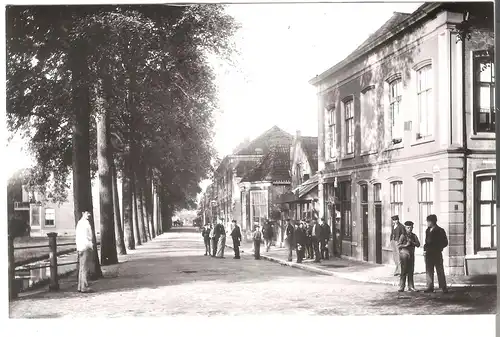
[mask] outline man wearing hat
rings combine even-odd
[[[414,277],[415,251],[415,247],[420,247],[420,243],[417,236],[412,232],[414,224],[412,221],[406,221],[404,224],[405,228],[405,232],[401,235],[398,241],[398,245],[400,257],[401,269],[399,292],[405,291],[406,279],[408,280],[408,291],[415,291],[414,282]]]
[[[325,218],[321,218],[321,245],[320,249],[321,253],[321,258],[324,259],[329,260],[328,243],[330,238],[331,232],[330,227],[325,220]]]
[[[399,221],[399,215],[394,215],[391,217],[393,226],[392,227],[390,239],[393,252],[393,259],[396,267],[395,268],[394,276],[399,276],[401,273],[400,259],[399,255],[398,242],[401,235],[405,232],[405,228]]]
[[[439,286],[445,294],[448,292],[444,270],[443,263],[442,250],[449,245],[445,230],[437,225],[437,215],[432,214],[426,217],[428,227],[426,230],[426,234],[424,248],[424,256],[426,268],[427,284],[427,288],[425,292],[434,292],[434,268],[436,270]]]
[[[259,260],[260,258],[260,246],[262,239],[262,234],[259,228],[259,226],[257,223],[254,227],[253,237],[254,247],[254,256],[256,260]]]
[[[233,243],[233,249],[235,254],[234,259],[240,259],[240,253],[239,248],[242,238],[240,228],[237,224],[237,220],[232,220],[233,225],[234,227],[231,233],[231,235]]]
[[[292,253],[293,248],[294,244],[294,228],[292,224],[291,223],[290,218],[286,220],[287,225],[285,230],[285,234],[286,236],[285,241],[287,246],[288,254],[288,261],[291,262],[293,258]]]

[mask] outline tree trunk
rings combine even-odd
[[[137,204],[136,181],[137,180],[133,179],[131,184],[132,188],[132,202],[134,231],[135,237],[135,242],[136,246],[138,246],[142,245],[141,239],[140,235],[141,236],[139,227],[138,210]]]
[[[141,240],[143,243],[147,242],[147,237],[145,224],[144,217],[144,209],[143,200],[141,179],[137,179],[137,173],[136,176],[136,186],[135,190],[136,194],[137,210],[138,220],[138,224],[140,231]]]
[[[122,227],[121,215],[119,202],[119,198],[117,184],[117,173],[113,161],[111,165],[112,173],[112,179],[113,197],[114,217],[115,233],[117,250],[119,255],[127,255],[124,239],[124,235]]]
[[[156,188],[153,184],[152,188],[153,192],[153,199],[152,197],[153,203],[153,226],[156,235],[159,235],[158,216],[158,210],[157,195]]]
[[[96,91],[96,99],[97,115],[96,119],[97,125],[97,151],[98,167],[99,185],[100,207],[101,258],[101,265],[107,265],[117,264],[118,260],[116,248],[116,240],[114,227],[112,175],[111,167],[112,157],[111,151],[110,118],[109,112],[105,101],[98,88]]]
[[[122,182],[122,196],[123,218],[124,235],[128,250],[135,250],[134,230],[133,221],[133,200],[132,183],[130,167],[129,163],[130,159],[126,157],[125,168],[123,173]]]
[[[151,236],[150,239],[152,239],[156,236],[153,219],[153,199],[152,184],[150,179],[148,175],[148,177],[146,180],[146,187],[145,198],[146,208],[149,226],[149,231]]]
[[[74,114],[72,130],[72,162],[73,184],[74,214],[76,225],[84,211],[93,212],[90,166],[90,113],[91,109],[89,93],[89,88],[85,83],[88,78],[88,66],[86,60],[86,53],[87,47],[84,41],[76,41],[76,45],[70,51],[69,57],[72,75],[72,107]],[[89,217],[92,232],[93,254],[94,263],[91,263],[90,278],[94,279],[102,277],[97,248],[97,242],[93,217]]]

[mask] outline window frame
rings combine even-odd
[[[390,140],[395,140],[402,141],[403,136],[404,132],[404,123],[400,120],[402,117],[401,111],[403,84],[402,77],[397,77],[388,82],[389,90],[389,128]],[[394,117],[393,108],[397,105],[398,111],[398,120],[396,121]],[[393,89],[394,87],[398,89],[398,96],[393,96]],[[395,134],[394,129],[399,130],[400,135],[396,134],[396,137]]]
[[[494,235],[495,231],[494,229],[498,225],[492,220],[496,220],[496,204],[497,200],[496,189],[496,175],[492,172],[478,175],[474,179],[476,198],[474,198],[474,208],[475,212],[474,219],[474,240],[475,252],[497,251],[498,241],[494,247],[493,245],[495,239]],[[492,180],[492,200],[481,200],[481,181]],[[481,228],[490,226],[490,230],[491,238],[490,236],[491,243],[489,248],[481,248]],[[488,204],[490,205],[490,214],[491,224],[487,225],[481,225],[481,205]]]
[[[269,199],[268,190],[250,190],[250,219],[252,223],[252,227],[255,222],[255,216],[254,207],[256,206],[263,207],[264,210],[265,208],[265,213],[264,211],[265,216],[259,218],[259,223],[261,222],[260,219],[268,219],[269,217]],[[255,201],[255,195],[257,194],[262,194],[264,197],[265,204],[255,204],[254,199]]]
[[[351,181],[345,181],[339,182],[340,196],[341,218],[341,226],[342,240],[352,240],[352,228],[353,230],[352,221],[352,210],[351,199],[352,187]],[[346,219],[346,212],[348,212],[348,219]]]
[[[417,105],[416,114],[417,112],[416,121],[416,134],[415,136],[417,141],[424,140],[434,137],[434,129],[433,131],[434,124],[433,117],[434,119],[433,98],[433,91],[434,77],[432,63],[428,63],[416,69],[416,93]],[[426,122],[427,134],[422,134],[422,127],[421,127],[423,123],[422,119],[423,113],[422,115],[421,101],[420,99],[421,95],[426,95]],[[426,85],[425,89],[419,88],[421,77],[424,71],[426,72]]]
[[[396,180],[391,182],[390,183],[390,197],[389,201],[390,206],[391,216],[397,215],[401,218],[403,215],[404,210],[403,208],[404,204],[403,199],[404,201],[403,194],[403,181],[401,180]],[[400,201],[395,201],[396,197],[394,192],[394,187],[400,185],[400,192],[399,190]],[[400,212],[395,212],[396,209],[400,209]]]
[[[424,237],[424,230],[426,227],[426,220],[427,216],[434,213],[434,183],[433,178],[428,177],[424,177],[417,180],[417,191],[418,213],[418,217],[419,221],[418,226],[419,226],[417,234],[420,238]],[[429,189],[427,194],[428,200],[422,200],[422,189],[424,188],[423,184],[429,183]],[[431,208],[428,210],[427,214],[423,214],[423,207]]]
[[[350,97],[343,102],[344,109],[345,129],[345,155],[354,155],[354,101],[353,97]]]
[[[56,220],[56,216],[55,209],[53,208],[45,208],[44,211],[44,227],[48,227],[53,228],[51,227],[56,227],[55,220]],[[52,211],[53,217],[53,219],[47,219],[47,216],[48,212],[46,211]],[[52,221],[52,224],[49,224],[48,221]]]
[[[494,52],[489,50],[477,50],[472,52],[473,72],[472,84],[473,86],[473,127],[474,133],[495,133],[496,114],[495,105],[495,87],[494,56]],[[482,86],[488,86],[490,90],[490,113],[489,113],[491,121],[487,124],[490,128],[480,129],[481,105],[480,103],[481,99],[480,91]],[[490,64],[491,76],[491,82],[481,82],[481,72],[480,68],[484,64]]]
[[[329,145],[328,158],[332,160],[335,159],[336,155],[336,131],[335,110],[335,106],[332,105],[327,108],[328,116],[328,143]]]

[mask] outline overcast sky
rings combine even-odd
[[[221,157],[230,153],[234,147],[247,137],[253,138],[276,124],[291,134],[300,129],[304,135],[317,136],[316,96],[313,87],[307,83],[312,78],[342,60],[372,33],[390,18],[394,11],[412,13],[422,3],[332,3],[330,4],[242,4],[228,5],[227,10],[242,26],[235,40],[241,55],[238,60],[238,69],[231,68],[215,63],[218,79],[220,106],[222,113],[217,115],[215,146]],[[22,142],[15,140],[7,149],[7,169],[10,174],[20,167],[30,166],[30,158],[22,152]]]

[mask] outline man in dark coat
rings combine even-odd
[[[263,229],[263,234],[265,242],[266,250],[267,253],[269,250],[273,239],[274,233],[272,225],[269,221],[266,221],[265,226]]]
[[[205,248],[205,256],[210,255],[210,232],[211,228],[207,223],[202,230],[202,235],[204,240]]]
[[[234,259],[240,259],[240,253],[239,249],[242,238],[240,228],[237,224],[236,220],[231,221],[233,222],[234,227],[231,233],[231,235],[233,243],[233,249],[235,254]]]
[[[329,260],[328,243],[330,238],[331,232],[331,230],[323,217],[321,227],[322,230],[321,235],[321,248],[320,246],[321,252],[321,258],[324,259]]]
[[[314,258],[314,253],[312,243],[312,225],[310,221],[306,222],[304,220],[304,228],[306,236],[306,244],[305,242],[306,248],[306,259],[310,259]]]
[[[428,227],[425,234],[424,255],[426,268],[427,288],[425,292],[434,292],[434,270],[435,268],[438,279],[439,286],[445,294],[448,292],[444,270],[443,263],[442,250],[449,245],[445,230],[437,225],[437,217],[435,214],[431,214],[426,218]]]
[[[218,243],[219,239],[221,235],[221,224],[215,224],[214,231],[214,235],[212,239],[212,249],[213,255],[211,256],[215,257],[217,253]]]
[[[311,235],[312,240],[312,244],[314,252],[315,259],[314,262],[320,262],[321,256],[319,245],[322,237],[322,229],[317,220],[312,220],[312,237]]]
[[[391,234],[390,238],[392,247],[393,254],[393,258],[395,265],[395,269],[394,276],[399,276],[401,272],[400,260],[398,244],[399,239],[401,235],[405,233],[406,229],[399,221],[399,216],[394,214],[391,218],[393,226],[392,227]]]
[[[306,238],[306,234],[304,230],[303,223],[299,222],[296,225],[294,232],[294,239],[296,248],[297,262],[297,263],[301,263],[304,257],[305,251]]]
[[[292,256],[292,252],[294,244],[294,228],[292,224],[291,223],[290,219],[285,220],[287,223],[285,231],[286,238],[285,241],[287,246],[288,252],[288,262],[292,261],[293,257]]]

